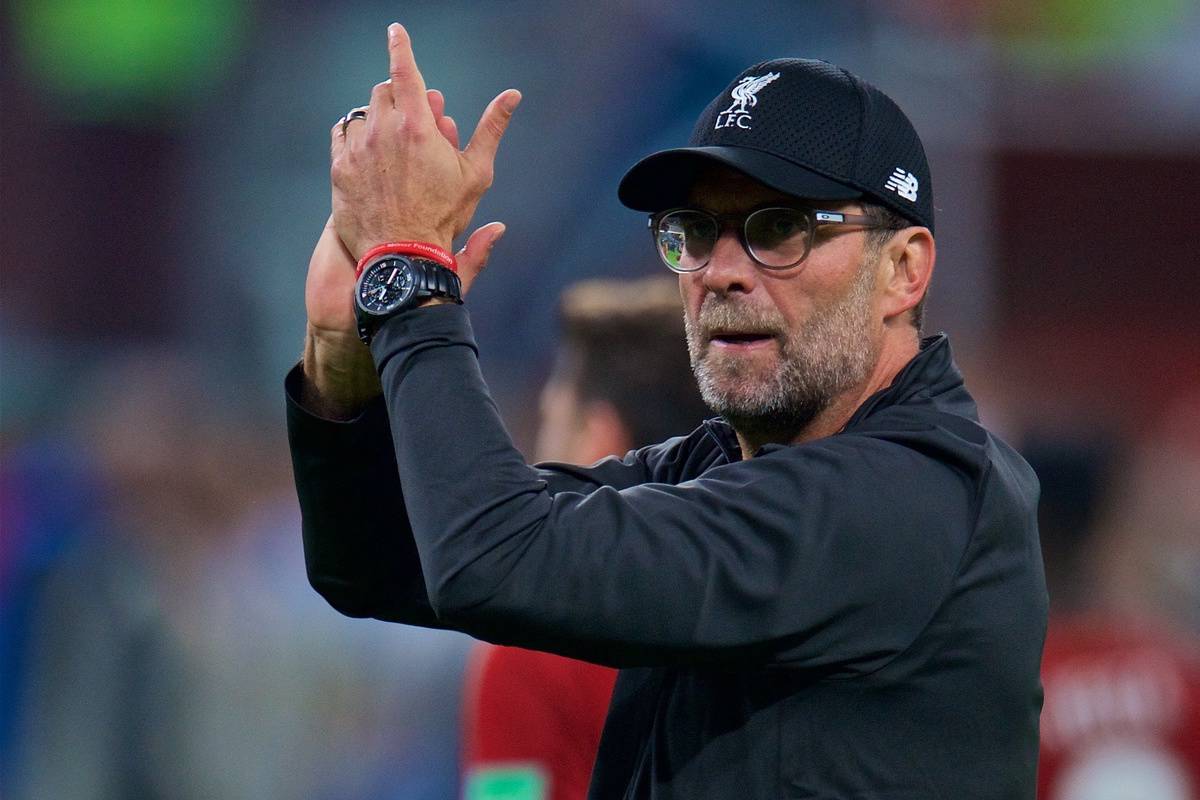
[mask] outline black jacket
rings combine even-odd
[[[513,447],[481,377],[465,309],[446,305],[410,311],[385,323],[372,345],[385,396],[352,423],[329,422],[310,415],[289,399],[288,420],[310,581],[332,605],[347,615],[457,629],[487,640],[559,653],[621,668],[592,781],[591,798],[760,798],[944,800],[1033,798],[1041,691],[1038,675],[1047,603],[1036,525],[1037,480],[1023,459],[980,425],[945,336],[930,338],[889,388],[869,398],[838,435],[797,446],[771,445],[742,462],[731,429],[714,419],[690,434],[585,468],[560,464],[530,467]],[[296,370],[288,380],[289,397],[298,398]]]

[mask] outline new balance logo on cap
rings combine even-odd
[[[779,72],[772,72],[761,76],[748,76],[740,80],[732,89],[730,93],[734,101],[726,110],[718,114],[714,130],[729,127],[735,127],[749,131],[751,117],[746,108],[757,105],[757,93],[764,87],[780,77]]]
[[[914,175],[898,166],[885,183],[885,188],[890,189],[905,199],[916,202],[919,185],[918,180]]]

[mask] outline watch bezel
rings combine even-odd
[[[462,304],[461,281],[455,271],[437,262],[427,259],[400,254],[384,254],[365,265],[355,283],[353,300],[359,336],[365,343],[370,344],[375,333],[385,320],[418,305],[421,300],[430,297],[448,297],[456,303]],[[407,270],[413,279],[403,295],[381,312],[363,305],[361,294],[362,288],[369,276],[376,274],[382,264],[385,269],[388,262],[401,262],[400,268]]]
[[[403,308],[405,304],[411,302],[418,289],[418,280],[415,274],[415,266],[411,258],[396,254],[385,254],[370,262],[363,270],[356,282],[354,290],[354,297],[356,308],[367,316],[381,318],[388,317]],[[361,293],[363,286],[370,276],[382,269],[388,268],[389,262],[399,262],[398,267],[406,272],[411,276],[411,280],[404,293],[382,310],[376,310],[364,304]]]

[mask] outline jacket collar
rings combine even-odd
[[[922,338],[918,353],[897,375],[888,387],[870,396],[855,412],[845,426],[844,430],[852,429],[874,414],[884,409],[900,405],[932,405],[938,410],[978,421],[977,406],[965,387],[963,377],[954,360],[948,336],[944,333]],[[741,461],[740,447],[732,426],[720,416],[704,420],[705,429],[729,462]],[[775,449],[787,445],[766,445],[763,450]]]
[[[944,332],[922,339],[918,353],[896,376],[890,386],[869,397],[853,414],[845,427],[852,428],[877,411],[902,404],[931,404],[941,411],[978,421],[978,412],[975,402],[965,388],[963,377],[954,360],[948,336]]]
[[[742,460],[740,446],[733,428],[723,417],[714,417],[703,420],[703,424],[709,436],[721,451],[727,462],[732,463]]]

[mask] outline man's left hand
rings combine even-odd
[[[404,27],[394,22],[388,29],[390,79],[374,87],[365,120],[353,120],[345,128],[345,135],[335,134],[332,149],[333,218],[338,234],[356,260],[375,245],[393,241],[423,241],[451,250],[453,239],[465,230],[484,192],[490,187],[498,144],[522,95],[514,89],[505,90],[487,106],[469,143],[461,152],[456,146],[457,135],[447,136],[446,123],[432,106],[412,52],[411,42]],[[471,240],[487,238],[489,250],[502,226],[486,226],[472,235]]]

